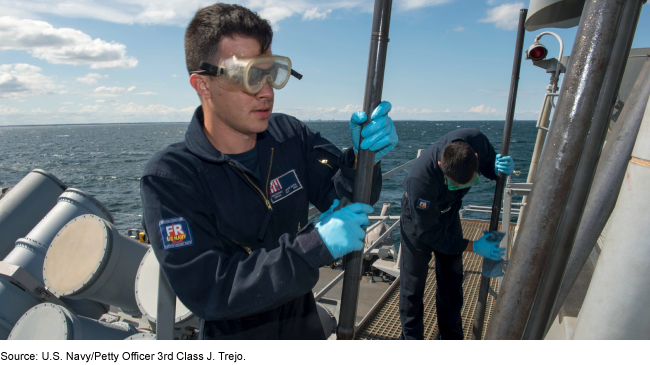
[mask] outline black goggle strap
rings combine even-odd
[[[200,71],[190,71],[189,74],[197,74],[204,75],[219,76],[225,74],[225,69],[222,67],[215,66],[205,61],[201,61],[200,66],[199,64]],[[302,75],[293,69],[291,69],[291,75],[300,80],[302,79],[303,75]]]
[[[219,76],[224,74],[226,70],[222,67],[218,67],[204,61],[201,61],[200,66],[199,64],[200,71],[191,71],[188,73],[193,74],[199,74],[204,75]]]
[[[303,77],[304,76],[293,69],[291,69],[291,75],[298,79],[299,80],[301,80]]]

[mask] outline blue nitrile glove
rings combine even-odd
[[[381,158],[394,148],[398,141],[398,137],[391,118],[387,115],[393,107],[388,101],[382,101],[375,109],[371,115],[372,120],[363,130],[362,135],[364,139],[360,148],[376,152],[374,162],[378,162]],[[351,135],[354,151],[358,153],[361,128],[361,124],[365,122],[367,117],[364,111],[353,112],[350,123]]]
[[[492,240],[494,233],[486,233],[478,240],[473,242],[473,252],[485,258],[496,261],[500,261],[505,253],[505,248],[500,248],[499,245],[500,241],[496,240]]]
[[[364,246],[362,241],[365,235],[365,229],[369,222],[367,215],[373,211],[372,207],[366,204],[356,203],[346,206],[337,211],[332,211],[339,205],[339,200],[335,199],[332,205],[327,212],[322,213],[315,227],[329,251],[335,259],[356,250],[361,250]]]
[[[503,276],[503,260],[501,259],[495,261],[484,257],[482,265],[482,275],[489,278],[493,278]],[[505,233],[501,232],[493,232],[491,237],[487,237],[490,242],[495,242],[499,243],[505,237]],[[485,230],[484,233],[488,233]]]
[[[495,164],[494,169],[497,176],[499,171],[507,176],[513,174],[515,164],[511,156],[502,157],[501,154],[497,154],[495,160]]]

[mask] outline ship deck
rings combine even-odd
[[[380,278],[374,283],[370,283],[369,278],[363,277],[361,284],[357,319],[359,323],[355,339],[364,340],[391,340],[399,338],[401,331],[398,308],[399,298],[399,278],[391,282],[382,282]],[[464,302],[461,313],[465,339],[471,339],[471,334],[478,296],[481,276],[482,258],[474,253],[463,253],[463,259],[464,275],[463,280]],[[435,297],[436,286],[435,267],[435,259],[430,262],[424,298],[424,324],[425,332],[424,339],[438,339],[438,330]],[[462,219],[463,237],[470,240],[476,240],[482,236],[484,230],[488,229],[489,221]],[[484,331],[484,336],[496,300],[492,295],[488,295]],[[324,298],[340,299],[340,288],[343,283],[339,283]],[[336,276],[340,271],[328,269],[321,269],[325,277]],[[497,290],[497,279],[492,279],[490,283],[493,290]],[[514,234],[515,225],[511,223],[510,236]]]

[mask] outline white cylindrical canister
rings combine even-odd
[[[44,303],[35,306],[26,312],[18,321],[9,335],[9,340],[121,340],[138,333],[137,329],[129,324],[123,322],[113,323],[102,322],[77,315],[63,307],[49,303]]]
[[[58,202],[36,226],[23,238],[17,240],[13,251],[6,257],[4,261],[21,267],[28,271],[33,277],[42,282],[42,270],[44,257],[50,244],[61,228],[73,219],[85,214],[93,214],[113,223],[113,218],[109,211],[102,204],[89,194],[77,189],[70,188],[58,197]]]
[[[135,294],[138,307],[142,313],[153,326],[157,321],[157,310],[158,296],[159,274],[160,267],[151,247],[145,255],[140,264],[135,281]],[[198,319],[177,297],[176,302],[176,309],[175,326],[178,328],[191,327],[198,328]]]
[[[57,203],[57,197],[65,191],[66,187],[60,180],[53,175],[39,169],[35,169],[28,174],[5,195],[0,201],[0,244],[0,259],[5,257],[13,250],[16,240],[26,235]]]
[[[141,261],[147,250],[147,245],[119,233],[111,223],[94,215],[83,215],[72,220],[59,231],[48,249],[43,267],[43,276],[46,287],[54,294],[72,299],[89,299],[118,307],[127,314],[139,314],[134,292],[135,277]]]
[[[5,257],[4,262],[23,268],[33,277],[43,284],[43,264],[45,255],[50,244],[55,236],[62,227],[71,220],[83,214],[94,213],[108,220],[112,220],[112,216],[101,203],[85,192],[75,189],[68,189],[59,196],[56,204],[24,238],[18,239],[12,251]],[[29,309],[42,301],[12,284],[8,280],[0,278],[0,339],[6,339],[17,320]],[[108,311],[108,307],[86,300],[64,300],[65,303],[79,315],[96,319]],[[44,172],[34,172],[34,177],[22,179],[46,190],[56,189],[48,182],[55,178]],[[41,193],[34,195],[40,199],[48,198]]]
[[[126,340],[156,340],[156,335],[153,333],[146,332],[141,332],[143,333],[134,334],[124,339]]]

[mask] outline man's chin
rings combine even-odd
[[[268,127],[268,123],[269,119],[268,117],[266,118],[255,118],[254,122],[250,124],[252,130],[251,132],[257,133],[261,133],[265,131]]]

